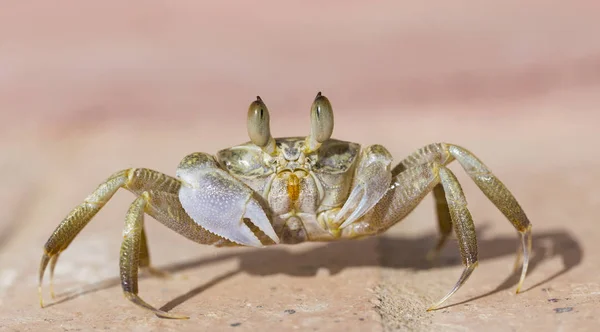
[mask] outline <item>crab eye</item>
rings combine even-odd
[[[314,101],[311,108],[311,137],[319,143],[323,143],[331,137],[333,130],[334,121],[332,107],[328,99],[319,92]]]
[[[270,121],[268,109],[259,96],[257,96],[257,100],[252,103],[249,108],[247,125],[249,137],[254,144],[262,148],[266,147],[269,143],[271,137],[270,130]]]

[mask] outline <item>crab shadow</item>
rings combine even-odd
[[[239,262],[238,268],[217,277],[175,298],[162,306],[161,310],[168,311],[176,307],[207,289],[243,272],[251,275],[266,276],[281,274],[298,277],[313,277],[322,269],[328,270],[331,275],[335,275],[348,268],[365,267],[380,267],[394,269],[405,269],[420,270],[458,266],[462,265],[460,256],[456,243],[448,243],[436,261],[432,262],[425,259],[426,254],[434,245],[437,240],[437,233],[414,237],[395,236],[395,237],[382,236],[350,241],[343,241],[320,244],[309,250],[301,252],[291,252],[282,247],[273,247],[265,249],[250,249],[233,253],[223,249],[223,253],[215,256],[167,265],[158,268],[164,271],[172,273],[206,267],[219,262],[236,258]],[[578,241],[568,232],[561,230],[534,233],[533,238],[532,256],[529,265],[528,275],[532,275],[543,261],[559,257],[562,261],[562,268],[526,289],[523,292],[540,286],[568,272],[580,263],[583,257],[583,251]],[[478,233],[479,262],[507,256],[515,256],[518,242],[518,235],[491,237],[484,233],[487,227],[483,224]],[[118,286],[121,281],[117,278],[111,278],[73,291],[60,294],[56,300],[46,306],[51,306],[100,290]],[[517,269],[492,291],[450,306],[454,306],[479,299],[516,286],[521,270]],[[143,273],[139,279],[149,277]]]

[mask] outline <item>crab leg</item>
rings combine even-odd
[[[76,236],[111,198],[119,188],[124,188],[139,196],[146,192],[150,193],[149,203],[146,207],[146,212],[157,220],[178,233],[197,243],[210,244],[233,245],[228,241],[207,231],[192,221],[183,210],[177,196],[181,184],[177,179],[149,169],[139,168],[133,168],[115,173],[103,183],[78,206],[71,211],[59,225],[45,244],[39,270],[39,288],[40,304],[43,308],[42,292],[41,288],[46,267],[50,264],[50,285],[52,290],[52,280],[54,268],[60,253],[66,249]],[[150,260],[145,233],[141,224],[139,267],[148,269],[152,274],[159,275],[163,273],[151,267]]]
[[[436,206],[436,213],[438,222],[438,226],[440,231],[440,235],[436,244],[430,251],[427,255],[427,260],[434,260],[438,255],[440,251],[450,235],[452,231],[452,218],[450,213],[449,206],[446,196],[444,188],[442,184],[439,184],[434,187],[433,192],[434,197]]]
[[[151,264],[149,251],[147,243],[147,238],[145,232],[143,222],[141,227],[140,250],[140,256],[139,267],[144,270],[150,274],[154,276],[161,277],[167,277],[170,275],[167,272],[154,268]]]
[[[165,312],[157,309],[148,304],[138,296],[138,269],[140,265],[140,258],[142,239],[143,218],[147,205],[150,200],[150,196],[146,191],[131,204],[125,220],[125,228],[123,232],[123,242],[121,247],[120,264],[120,273],[122,286],[125,297],[137,305],[154,313],[160,317],[178,319],[187,319],[190,317]]]
[[[412,211],[432,189],[441,183],[443,187],[454,231],[458,239],[459,247],[463,263],[465,267],[461,276],[450,292],[429,309],[434,309],[443,303],[463,285],[477,265],[477,245],[474,224],[461,187],[453,173],[444,166],[436,162],[431,162],[412,167],[398,174],[392,181],[390,188],[375,207],[365,215],[364,219],[357,222],[344,229],[344,235],[351,237],[365,235],[360,233],[381,233],[402,219]]]
[[[412,154],[403,160],[392,170],[392,174],[396,175],[405,170],[420,164],[431,162],[437,162],[445,166],[455,160],[460,163],[462,167],[481,190],[504,215],[511,223],[519,233],[521,238],[520,248],[523,250],[517,252],[516,267],[522,260],[522,267],[520,279],[515,292],[519,293],[526,275],[532,243],[531,232],[531,224],[525,213],[515,198],[500,180],[473,154],[469,151],[459,146],[445,143],[435,143],[423,147]],[[440,203],[438,199],[438,214],[440,211]],[[442,235],[441,242],[444,236],[442,231]]]
[[[490,171],[477,159],[462,148],[441,144],[421,150],[429,153],[417,154],[406,159],[407,163],[394,169],[395,176],[387,192],[375,206],[366,214],[364,218],[344,229],[344,236],[353,237],[382,232],[401,220],[413,210],[429,192],[434,191],[438,208],[438,216],[442,234],[438,247],[447,239],[448,226],[452,225],[457,236],[461,255],[465,268],[459,280],[449,293],[428,310],[436,309],[463,285],[477,265],[477,245],[474,225],[461,187],[453,173],[444,166],[456,157],[482,190],[507,217],[521,234],[523,253],[523,267],[517,291],[521,288],[526,273],[531,245],[531,226],[524,213],[512,195]],[[446,204],[450,219],[446,214]]]
[[[467,207],[467,202],[461,187],[454,174],[447,168],[441,166],[438,171],[440,180],[443,187],[451,220],[454,221],[454,230],[456,234],[463,263],[465,267],[459,279],[450,292],[435,304],[430,307],[427,311],[436,309],[455,293],[467,280],[478,263],[476,233],[472,217]],[[443,235],[440,239],[444,239]]]
[[[97,188],[93,193],[86,198],[84,202],[72,210],[59,225],[47,241],[44,247],[44,252],[41,259],[39,271],[39,288],[40,306],[43,306],[42,292],[41,288],[46,267],[50,262],[50,285],[52,298],[54,297],[53,284],[54,269],[60,253],[66,249],[77,235],[116,192],[121,187],[126,184],[128,179],[126,171],[121,171],[114,174]]]

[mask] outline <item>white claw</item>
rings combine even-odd
[[[242,245],[257,247],[263,247],[261,242],[244,222],[244,218],[248,218],[251,222],[275,242],[279,244],[279,239],[262,207],[254,196],[253,190],[221,169],[214,168],[206,169],[182,169],[178,170],[178,176],[184,183],[179,192],[179,199],[185,211],[194,221],[207,230],[224,238]]]
[[[375,206],[387,191],[392,179],[390,170],[391,158],[388,151],[378,145],[374,145],[367,149],[362,157],[359,165],[351,192],[349,196],[334,220],[334,224],[339,224],[341,220],[345,220],[339,227],[344,228],[350,225],[362,217],[374,206]]]
[[[264,211],[262,207],[255,199],[251,198],[247,203],[245,212],[243,217],[250,219],[253,224],[255,225],[277,244],[280,241]]]
[[[346,202],[342,208],[336,216],[334,223],[339,223],[341,219],[345,216],[350,212],[352,208],[356,208],[352,212],[340,226],[340,228],[344,228],[351,224],[362,216],[368,211],[368,207],[367,198],[364,193],[364,189],[365,185],[361,183],[354,187],[348,198]]]

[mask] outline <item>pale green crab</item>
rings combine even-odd
[[[120,259],[120,277],[125,296],[135,304],[165,318],[188,318],[156,309],[138,296],[138,269],[143,268],[159,273],[151,268],[143,222],[146,213],[176,232],[197,243],[218,246],[245,246],[260,247],[276,244],[294,244],[306,241],[329,241],[358,238],[381,233],[406,217],[432,190],[436,201],[438,221],[441,235],[431,255],[438,252],[454,228],[465,268],[458,281],[448,294],[427,310],[435,310],[465,283],[478,263],[476,235],[473,221],[460,185],[455,176],[446,166],[456,159],[482,191],[510,221],[522,237],[515,267],[523,263],[517,291],[521,288],[526,274],[531,248],[531,224],[515,198],[478,158],[460,146],[444,143],[437,143],[424,146],[392,168],[392,156],[382,145],[373,145],[363,148],[359,144],[331,139],[334,123],[332,107],[328,99],[319,92],[311,107],[311,131],[309,137],[273,138],[270,133],[269,112],[260,97],[249,106],[247,123],[250,142],[220,151],[216,156],[198,152],[186,156],[178,166],[175,178],[146,168],[132,168],[116,172],[66,216],[45,244],[39,271],[40,304],[43,308],[41,287],[46,267],[50,264],[51,288],[54,268],[60,254],[120,187],[137,195],[126,215]]]

